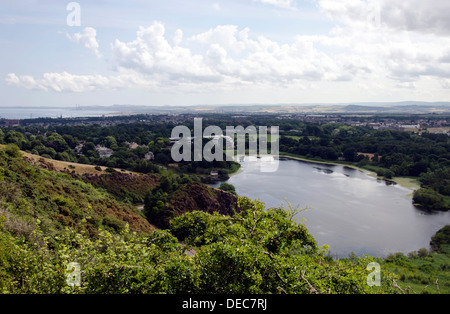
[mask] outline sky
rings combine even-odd
[[[450,1],[446,0],[209,0],[91,0],[87,1],[35,0],[0,0],[0,106],[107,106],[116,104],[172,106],[246,104],[301,104],[412,101],[450,101]]]

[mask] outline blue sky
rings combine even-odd
[[[419,1],[359,0],[231,0],[166,1],[122,0],[76,1],[80,8],[80,25],[72,26],[67,23],[69,1],[51,0],[27,0],[9,1],[1,0],[0,5],[0,90],[2,97],[1,106],[58,106],[127,104],[144,105],[254,104],[301,103],[331,103],[377,101],[450,101],[450,5],[448,0]]]

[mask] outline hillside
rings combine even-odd
[[[80,175],[95,175],[107,170],[107,167],[101,166],[97,166],[57,160],[41,157],[41,156],[21,151],[21,153],[26,161],[35,165],[41,168],[53,171],[69,173]],[[127,174],[138,174],[130,171],[122,171],[116,168],[115,171],[120,171]]]
[[[131,229],[145,234],[155,229],[133,206],[117,201],[106,192],[96,189],[91,185],[76,179],[65,173],[43,169],[42,161],[39,167],[29,162],[29,157],[24,156],[10,145],[0,151],[0,213],[6,218],[5,227],[13,234],[29,237],[39,226],[43,232],[51,236],[55,236],[67,227],[76,228],[83,219],[87,221],[86,229],[94,235],[99,227],[114,230],[120,230],[127,222]],[[47,160],[46,167],[52,169],[51,164]]]
[[[368,287],[365,282],[367,257],[355,264],[351,261],[333,261],[325,256],[305,227],[292,219],[292,213],[280,208],[266,209],[263,204],[222,191],[210,188],[185,177],[162,176],[159,183],[146,195],[146,213],[157,214],[158,209],[166,213],[166,230],[156,229],[131,205],[118,201],[109,193],[68,174],[40,168],[24,160],[16,145],[8,145],[0,151],[0,293],[9,293],[205,293],[375,293],[392,290],[389,280],[381,289]],[[69,267],[74,261],[81,266],[81,281],[75,285],[68,279],[73,269]],[[157,206],[151,207],[153,195]],[[186,254],[186,247],[191,249],[191,255]]]
[[[319,248],[305,226],[293,220],[294,213],[282,208],[266,208],[262,203],[208,187],[185,176],[165,175],[136,175],[129,173],[103,173],[96,175],[78,172],[68,174],[56,169],[48,170],[49,160],[34,164],[13,145],[0,148],[0,293],[93,293],[98,294],[173,293],[194,294],[217,293],[223,294],[326,293],[355,294],[416,292],[439,279],[440,292],[448,292],[448,255],[423,253],[409,258],[397,254],[385,260],[353,256],[349,259],[333,260],[326,254],[326,248]],[[139,212],[135,207],[120,200],[120,184],[138,195],[146,189],[144,212]],[[375,261],[381,264],[382,282],[380,287],[367,285],[368,272],[366,266]],[[75,261],[81,268],[81,281],[75,285],[68,278],[72,271],[69,265]],[[434,240],[437,246],[448,243],[448,233],[444,229]],[[83,181],[83,177],[98,183],[103,189]],[[149,184],[139,190],[139,183]]]

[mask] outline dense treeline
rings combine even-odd
[[[153,152],[154,161],[165,165],[170,161],[169,156],[164,149],[167,145],[167,137],[161,137],[159,132],[155,133],[132,125],[120,126],[112,127],[89,126],[69,127],[56,127],[48,129],[41,127],[19,127],[0,133],[0,138],[3,142],[17,145],[20,149],[40,156],[57,160],[97,165],[149,173],[157,173],[158,169],[153,162],[145,159],[145,155],[149,152]],[[101,157],[96,149],[97,144],[112,150],[113,154],[107,158]],[[131,148],[129,143],[136,143],[139,147]]]
[[[261,126],[279,126],[280,130],[279,148],[281,153],[293,155],[315,160],[349,163],[374,171],[380,176],[389,179],[400,176],[417,177],[424,188],[417,192],[414,199],[415,203],[428,208],[445,210],[450,208],[450,137],[445,134],[432,134],[425,131],[420,134],[396,130],[379,130],[368,127],[355,127],[338,123],[317,123],[305,122],[294,119],[279,119],[271,115],[261,116],[248,116],[234,117],[216,115],[208,120],[208,124],[217,125],[224,129],[228,125],[242,125],[246,127],[250,125]],[[409,117],[388,117],[400,121]]]
[[[415,203],[433,209],[450,209],[450,136],[443,134],[432,134],[425,132],[418,134],[394,130],[378,130],[368,127],[356,127],[335,123],[328,123],[320,124],[300,122],[295,120],[281,120],[254,118],[251,123],[269,125],[280,125],[280,152],[316,160],[350,163],[376,172],[380,176],[390,179],[399,176],[417,177],[424,188],[417,192],[414,199]]]
[[[280,141],[280,150],[284,152],[336,161],[340,158],[350,162],[358,162],[363,165],[368,163],[388,169],[393,172],[395,176],[418,176],[429,171],[432,171],[450,166],[450,144],[448,136],[427,134],[420,135],[399,131],[385,130],[381,131],[363,127],[358,128],[331,124],[321,126],[317,125],[307,125],[297,140],[288,136],[283,136]],[[372,159],[359,153],[373,154]]]
[[[388,179],[398,176],[419,177],[424,189],[418,192],[414,200],[417,204],[436,209],[448,209],[450,205],[450,138],[444,134],[415,133],[392,130],[376,130],[369,127],[354,127],[337,123],[308,123],[293,119],[279,119],[272,115],[236,116],[215,114],[206,117],[203,121],[203,129],[212,124],[218,126],[225,132],[226,126],[279,126],[281,135],[279,142],[281,152],[314,159],[352,163],[376,172]],[[159,165],[166,166],[172,163],[169,138],[175,123],[133,123],[108,126],[92,125],[78,126],[62,125],[45,128],[31,125],[0,130],[0,143],[13,143],[28,152],[53,159],[118,168],[145,173],[159,173],[161,169]],[[224,161],[208,162],[204,161],[180,162],[177,166],[179,172],[188,173],[209,174],[212,169],[219,169],[219,176],[223,179],[228,178],[228,173],[236,171],[237,167],[235,163]],[[111,150],[111,156],[103,157],[98,154],[97,144]],[[194,130],[194,117],[187,116],[183,124]]]
[[[167,166],[173,162],[170,147],[171,130],[176,126],[170,123],[165,124],[157,123],[132,123],[109,126],[92,125],[78,126],[56,126],[47,128],[34,126],[20,127],[9,129],[0,130],[0,143],[13,144],[17,145],[21,150],[47,158],[64,161],[103,166],[122,169],[144,173],[157,173],[161,172],[160,166]],[[198,162],[181,162],[178,167],[181,172],[208,174],[212,168],[219,169],[221,177],[226,179],[228,173],[236,170],[236,163],[224,161],[216,161],[212,162],[200,161]],[[102,155],[100,150],[109,151],[109,155]]]

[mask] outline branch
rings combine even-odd
[[[352,265],[341,269],[339,269],[333,273],[339,273],[343,271],[348,269],[353,268],[359,265],[359,261],[358,263]],[[319,278],[319,279],[323,279],[330,276],[332,274],[326,274],[328,275],[324,275]]]
[[[277,271],[277,270],[274,269],[276,275],[279,280],[286,286],[289,284],[281,277]],[[276,262],[272,255],[268,252],[262,251],[264,254],[268,255],[271,260],[275,262]],[[285,290],[280,287],[277,287],[280,289],[285,293],[287,294]]]
[[[318,291],[304,276],[305,272],[303,270],[302,272],[301,279],[305,281],[308,285],[310,288],[310,293],[318,294],[322,294],[326,293],[331,294],[331,288],[327,289],[329,290]]]

